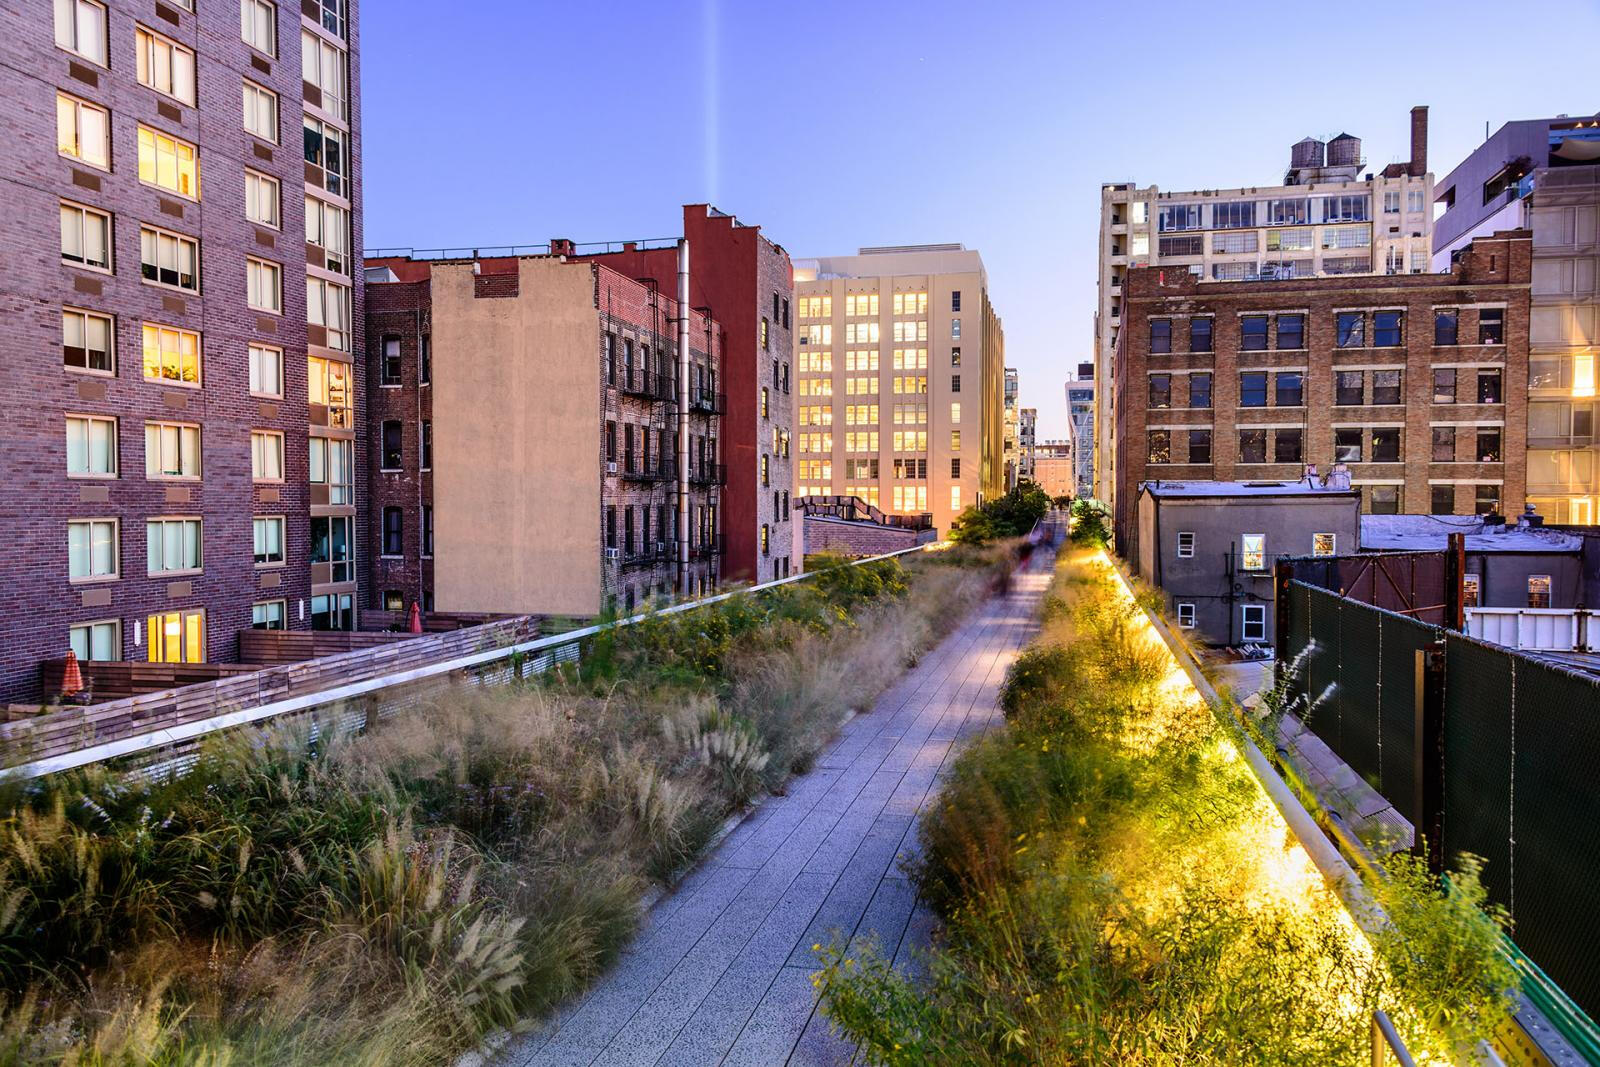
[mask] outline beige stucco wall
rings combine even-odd
[[[471,263],[435,265],[432,276],[432,309],[436,605],[439,610],[566,614],[597,614],[601,596],[599,328],[591,266],[550,259],[521,259],[518,297],[475,299]]]

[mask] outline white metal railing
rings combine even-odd
[[[653,617],[672,615],[811,578],[822,571],[808,571],[797,575],[677,604],[659,611],[642,612],[626,618],[452,658],[402,671],[224,713],[0,769],[0,781],[32,779],[114,759],[153,753],[216,733],[288,715],[336,705],[383,690],[487,666],[502,661],[515,662],[519,656],[521,677],[542,672],[557,662],[577,660],[581,642],[614,628],[630,626]],[[929,550],[945,543],[929,542],[905,549],[852,561],[855,566]],[[362,716],[351,714],[342,718],[356,723]]]
[[[1511,648],[1535,651],[1581,651],[1588,650],[1594,612],[1588,610],[1500,607],[1471,607],[1466,609],[1467,632],[1471,636]]]
[[[1415,1062],[1386,1012],[1379,1010],[1372,1014],[1372,1028],[1371,1063],[1372,1067],[1386,1067],[1392,1061],[1402,1067],[1415,1067]]]

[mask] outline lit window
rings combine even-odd
[[[117,425],[116,419],[90,416],[67,416],[66,421],[67,472],[70,477],[93,478],[115,478],[118,472]]]
[[[150,576],[166,573],[196,572],[202,568],[202,524],[199,518],[167,518],[147,521],[147,571]]]
[[[952,511],[959,511],[961,508],[961,486],[953,484],[950,488],[950,507]]]
[[[141,229],[141,269],[143,279],[154,284],[176,288],[197,293],[199,283],[198,260],[200,243],[190,238],[144,225]]]
[[[61,258],[63,262],[104,270],[111,270],[111,217],[104,212],[63,201],[60,205]]]
[[[1551,575],[1532,574],[1527,578],[1528,608],[1542,609],[1551,607]]]
[[[961,422],[961,406],[960,402],[952,402],[950,405],[950,422],[957,423]]]
[[[1241,538],[1241,568],[1246,571],[1261,571],[1265,569],[1265,534],[1243,534]]]
[[[194,479],[201,477],[201,442],[200,429],[197,425],[161,422],[150,422],[145,424],[146,473],[149,479]]]
[[[104,5],[94,0],[55,0],[54,13],[55,41],[58,46],[102,66],[107,66],[107,11]]]
[[[141,27],[136,27],[136,76],[140,83],[160,93],[177,99],[190,106],[195,104],[195,55],[193,51],[165,37]]]
[[[157,379],[199,386],[201,380],[200,336],[193,332],[147,323],[143,327],[143,374],[146,379]]]
[[[57,101],[58,152],[100,169],[109,169],[110,150],[109,145],[110,115],[104,108],[58,92]]]
[[[263,139],[274,143],[278,142],[278,94],[245,79],[242,92],[243,110],[243,123],[245,130]]]
[[[69,628],[69,646],[80,661],[117,661],[121,659],[121,624],[117,619],[74,625]]]
[[[1593,353],[1578,353],[1574,355],[1572,397],[1577,398],[1589,398],[1596,396],[1595,375],[1595,357]]]
[[[199,199],[198,165],[195,146],[141,125],[138,129],[139,169],[139,180],[144,183],[157,186],[191,199]]]
[[[68,524],[69,556],[69,580],[74,581],[92,581],[112,579],[119,577],[118,522],[114,519],[71,520]]]
[[[270,56],[277,56],[276,35],[277,6],[267,0],[241,0],[241,39],[252,47]]]
[[[251,344],[248,349],[249,359],[250,391],[252,395],[281,398],[283,394],[283,354],[281,349],[263,345]]]
[[[313,409],[312,420],[315,424],[347,429],[353,428],[353,410],[350,386],[350,365],[340,361],[311,356],[308,360],[308,400],[314,409],[326,409],[322,412]]]
[[[280,186],[278,179],[246,169],[246,218],[252,222],[275,229],[281,227]]]
[[[254,481],[283,481],[283,471],[284,435],[275,431],[251,431],[252,477]]]
[[[203,609],[188,610],[149,615],[146,621],[148,636],[148,658],[149,662],[196,663],[205,662],[205,614]]]
[[[1313,533],[1313,556],[1332,556],[1336,554],[1336,535],[1332,533]]]
[[[1481,577],[1477,574],[1469,573],[1462,575],[1463,607],[1475,607],[1479,606]]]
[[[263,516],[253,518],[254,563],[259,566],[284,563],[284,535],[285,519],[281,516]]]

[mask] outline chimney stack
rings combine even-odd
[[[554,238],[549,241],[549,255],[572,255],[576,254],[575,242],[570,239]]]
[[[1427,171],[1428,106],[1415,106],[1411,110],[1411,147],[1409,172],[1413,176],[1423,176]]]

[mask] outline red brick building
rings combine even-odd
[[[1127,273],[1114,388],[1118,446],[1115,521],[1119,551],[1132,557],[1137,489],[1145,480],[1294,480],[1312,463],[1324,474],[1336,463],[1346,464],[1367,512],[1459,514],[1520,511],[1524,495],[1531,247],[1528,231],[1516,230],[1478,238],[1449,274],[1358,275],[1235,282],[1204,281],[1182,267],[1136,268]]]
[[[6,351],[8,388],[0,399],[0,536],[7,547],[0,598],[7,640],[0,656],[0,702],[37,699],[40,661],[74,649],[85,659],[233,661],[241,628],[351,625],[355,574],[343,552],[355,542],[353,485],[311,484],[307,471],[320,459],[326,471],[329,438],[352,450],[361,391],[344,369],[359,359],[361,211],[357,16],[349,0],[307,0],[301,5],[246,0],[242,8],[170,0],[4,0],[0,71],[0,136],[7,146],[0,204],[0,343]]]

